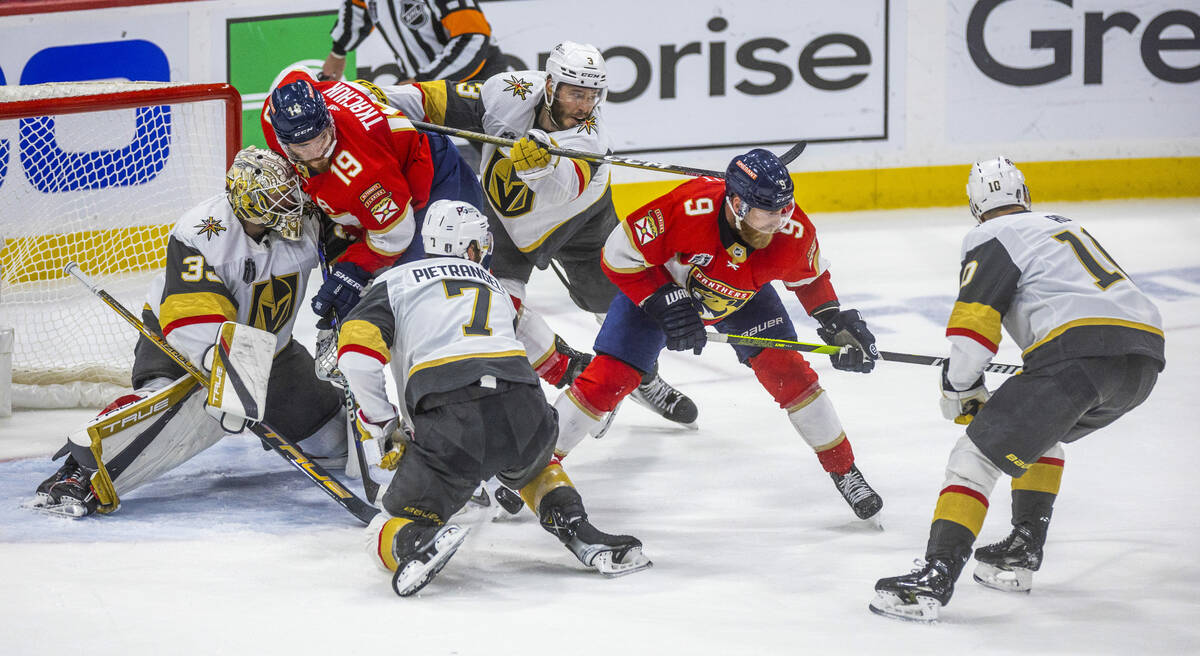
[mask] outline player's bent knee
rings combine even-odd
[[[768,391],[781,408],[788,409],[814,394],[819,388],[818,376],[804,358],[797,352],[774,349],[765,349],[760,353],[750,358],[749,363],[761,385]]]
[[[575,399],[584,404],[591,411],[598,415],[612,411],[621,400],[640,385],[642,374],[638,370],[622,361],[609,355],[601,354],[595,357],[579,376],[572,385],[571,392]]]
[[[990,496],[995,484],[1002,472],[974,443],[965,433],[960,438],[952,450],[947,463],[945,486],[956,485],[965,486],[986,496]]]

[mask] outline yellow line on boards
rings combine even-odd
[[[1077,201],[1148,197],[1200,197],[1200,158],[1147,158],[1143,159],[1017,162],[1027,179],[1033,201]],[[966,205],[965,187],[969,165],[959,165],[793,173],[799,204],[807,212],[828,212]],[[614,203],[621,218],[685,181],[680,179],[649,182],[614,184]]]

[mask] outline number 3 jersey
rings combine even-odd
[[[1059,215],[1036,212],[1018,212],[989,220],[972,229],[963,240],[960,290],[945,332],[952,345],[949,379],[959,390],[970,387],[999,347],[1002,325],[1022,350],[1025,367],[1031,369],[1074,357],[1140,354],[1165,363],[1162,321],[1158,310],[1099,243],[1080,224]]]
[[[318,263],[317,243],[319,228],[315,218],[304,216],[300,240],[290,241],[269,230],[258,242],[248,236],[222,193],[185,212],[168,236],[166,270],[155,278],[148,293],[147,304],[157,317],[163,334],[171,344],[188,356],[193,363],[200,364],[205,351],[214,344],[221,322],[234,321],[271,332],[277,336],[276,354],[290,342],[297,311],[302,302],[309,276]]]
[[[379,277],[341,327],[338,352],[339,369],[348,377],[364,416],[373,423],[384,423],[396,415],[385,394],[383,366],[390,364],[402,399],[411,412],[426,395],[454,390],[478,383],[485,377],[537,386],[538,380],[514,331],[516,311],[499,281],[480,265],[461,258],[437,257],[411,262],[389,270]]]

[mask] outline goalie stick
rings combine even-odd
[[[748,346],[835,355],[841,352],[843,347],[820,344],[814,344],[788,340],[766,338],[709,332],[706,333],[708,342],[717,342]],[[881,360],[895,362],[924,365],[941,366],[947,358],[942,357],[884,351],[879,351]],[[1020,373],[1022,367],[1018,365],[995,363],[989,363],[983,371],[991,373],[1014,374]]]
[[[337,345],[340,334],[340,322],[334,313],[332,320],[333,326],[332,363],[326,367],[320,365],[330,354],[318,353],[318,377],[333,382],[343,389],[343,402],[347,416],[346,421],[347,438],[354,442],[354,455],[365,494],[369,502],[375,503],[378,497],[379,484],[370,477],[369,466],[366,461],[362,441],[358,438],[355,426],[358,405],[354,397],[348,381],[337,368]],[[323,279],[327,279],[329,266],[323,242],[319,238],[317,246],[321,272]],[[347,466],[352,466],[348,461]]]
[[[335,501],[364,524],[368,524],[379,513],[379,509],[365,502],[350,491],[322,467],[308,458],[293,442],[263,423],[250,424],[251,431],[262,440],[263,444],[273,450],[315,483]],[[135,316],[118,301],[95,283],[75,262],[65,264],[64,271],[77,279],[110,308],[170,357],[207,389],[209,384],[207,377],[181,353],[172,346],[162,337],[149,330],[142,321]]]

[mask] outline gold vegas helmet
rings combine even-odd
[[[301,218],[304,206],[304,196],[292,167],[284,157],[272,151],[250,146],[239,151],[226,175],[226,194],[235,216],[244,221],[267,227],[279,233],[284,239],[297,240],[301,235]]]

